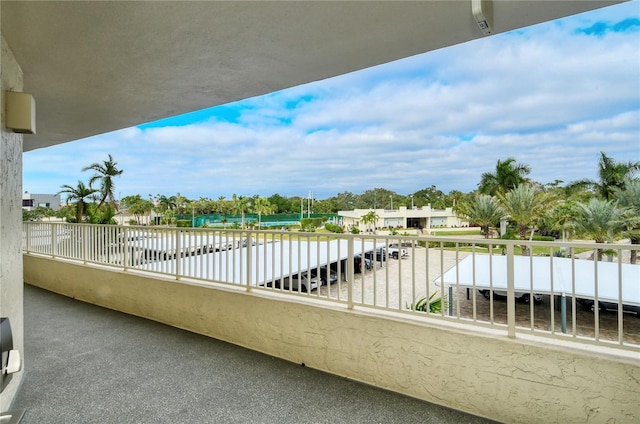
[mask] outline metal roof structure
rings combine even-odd
[[[553,257],[527,256],[515,256],[514,260],[515,292],[533,292],[539,294],[561,294],[567,296],[593,300],[597,297],[598,301],[618,303],[621,298],[623,304],[640,306],[640,265],[621,263]],[[507,257],[498,255],[469,255],[443,275],[444,283],[449,286],[459,286],[467,288],[507,291]],[[441,284],[440,276],[435,282]]]
[[[180,274],[187,277],[245,285],[249,282],[253,286],[263,286],[270,282],[339,262],[348,258],[348,240],[316,241],[304,241],[288,240],[262,243],[251,246],[219,251],[200,255],[190,255],[178,259]],[[174,269],[175,259],[166,261],[152,261],[137,267],[148,271]],[[354,242],[354,255],[360,255],[364,253],[373,251],[376,247],[375,242]]]

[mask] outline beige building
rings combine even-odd
[[[458,228],[468,226],[468,222],[460,218],[453,212],[452,208],[440,209],[432,209],[430,205],[423,207],[416,207],[412,209],[402,206],[397,209],[357,209],[350,211],[339,211],[338,213],[342,220],[342,225],[348,229],[356,227],[362,232],[369,230],[384,228],[395,228],[418,229],[428,233],[431,228]],[[377,217],[375,224],[367,224],[363,223],[362,218],[373,211]]]

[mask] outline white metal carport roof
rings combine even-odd
[[[248,273],[248,264],[251,260],[251,285],[260,286],[272,281],[337,262],[348,258],[348,240],[316,241],[304,241],[290,240],[263,243],[254,246],[180,258],[179,263],[180,275],[195,278],[246,285]],[[359,255],[374,250],[375,246],[373,242],[359,242],[354,244],[354,255]],[[141,269],[156,271],[160,269],[167,269],[167,263],[172,261],[157,261],[141,265]]]
[[[619,286],[622,288],[622,304],[640,306],[640,265],[553,257],[536,257],[514,256],[515,292],[532,292],[542,294],[562,294],[566,296],[588,299],[597,299],[603,301],[618,303],[620,296]],[[443,274],[445,285],[467,287],[477,289],[490,289],[503,291],[507,289],[507,256],[469,255]],[[436,284],[440,284],[440,277],[435,280]]]

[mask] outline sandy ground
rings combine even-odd
[[[353,289],[353,304],[402,310],[407,310],[416,300],[435,293],[438,298],[441,294],[441,288],[433,282],[443,273],[455,265],[456,261],[465,258],[470,253],[447,251],[417,247],[408,250],[411,257],[399,260],[390,259],[384,263],[376,262],[375,270],[369,270],[361,274],[355,274]],[[452,299],[445,293],[446,302],[451,304],[454,316],[484,322],[506,323],[506,297],[495,296],[492,303],[478,291],[462,289],[454,290]],[[572,309],[572,299],[567,298],[567,333],[592,338],[597,338],[619,342],[618,315],[616,311],[600,311],[596,326],[595,314],[576,303],[575,314]],[[516,325],[527,329],[542,330],[561,334],[560,297],[543,296],[542,301],[531,304],[516,302]],[[640,344],[640,315],[623,313],[622,338],[627,343]],[[320,297],[329,297],[343,301],[348,301],[348,284],[340,282],[329,287],[321,287],[316,294]]]

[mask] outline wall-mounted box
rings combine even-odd
[[[28,134],[36,134],[36,118],[35,101],[32,95],[20,92],[5,92],[6,118],[6,127],[17,133]]]

